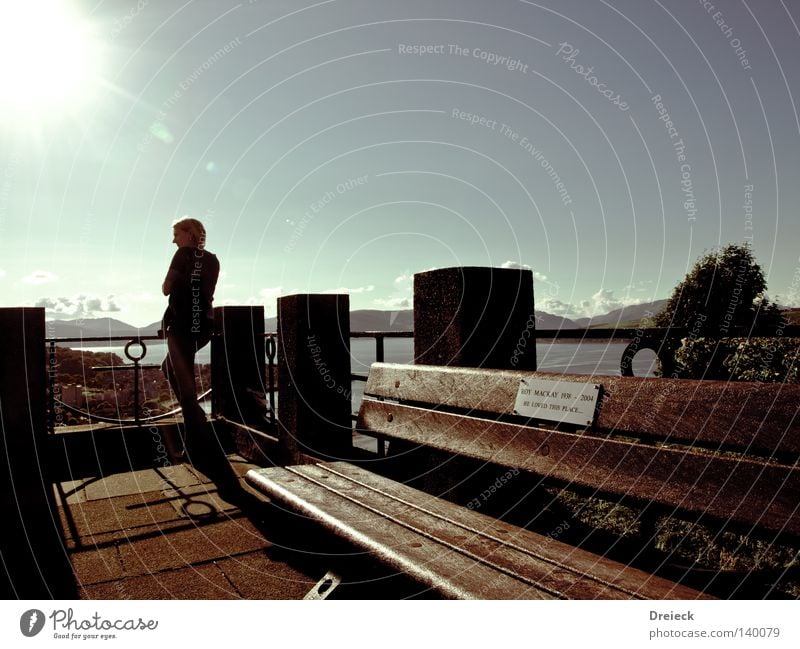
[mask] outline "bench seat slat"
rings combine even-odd
[[[768,465],[744,459],[631,443],[599,437],[555,431],[475,418],[365,398],[360,409],[358,424],[360,430],[390,440],[401,440],[508,467],[606,493],[628,496],[748,525],[757,525],[775,532],[784,531],[800,535],[800,468],[774,464]]]
[[[799,455],[800,448],[800,385],[712,381],[690,381],[674,379],[598,376],[525,372],[519,371],[376,363],[371,366],[365,395],[507,415],[512,414],[521,377],[583,383],[588,381],[602,384],[605,396],[596,421],[595,429],[625,434],[641,434],[689,443],[698,443],[767,454]]]
[[[248,473],[248,481],[283,504],[310,517],[349,539],[362,549],[374,553],[394,567],[409,573],[419,581],[451,597],[491,599],[568,597],[605,599],[639,597],[658,599],[676,598],[687,599],[703,596],[698,592],[525,530],[509,525],[342,462],[257,470]]]
[[[457,599],[553,599],[554,597],[507,575],[500,573],[461,554],[445,551],[440,544],[412,530],[402,527],[367,509],[326,489],[320,489],[318,484],[289,469],[276,467],[249,471],[246,476],[247,481],[279,504],[312,520],[398,571],[409,575],[416,581],[448,598]]]
[[[341,462],[320,465],[307,470],[330,475],[334,474],[350,483],[364,486],[369,491],[359,491],[366,505],[388,512],[406,525],[422,528],[445,543],[457,545],[473,555],[481,558],[569,598],[603,598],[690,599],[702,596],[696,591],[534,532],[508,524],[486,515],[454,504],[403,484],[395,482],[359,467]],[[340,486],[348,484],[338,480]]]

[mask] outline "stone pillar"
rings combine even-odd
[[[278,417],[281,446],[288,454],[288,461],[299,462],[303,453],[330,459],[345,458],[352,447],[352,425],[349,302],[349,295],[317,295],[301,294],[278,298],[278,372],[279,400]]]
[[[418,364],[443,365],[536,371],[535,322],[532,271],[481,267],[454,267],[419,273],[414,276],[414,309],[415,357]]]
[[[264,306],[227,306],[214,308],[215,324],[211,347],[212,377],[212,404],[213,414],[262,430],[266,422],[267,407],[266,400],[266,369],[264,327]]]
[[[0,418],[2,457],[0,464],[0,513],[3,523],[3,531],[0,535],[0,594],[3,598],[40,599],[63,599],[76,597],[76,588],[63,537],[49,468],[53,463],[50,457],[50,440],[47,431],[47,357],[45,351],[45,314],[42,308],[0,308]]]

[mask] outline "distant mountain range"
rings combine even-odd
[[[101,318],[88,318],[73,320],[55,320],[47,322],[46,331],[46,337],[90,338],[95,337],[122,336],[146,336],[155,335],[160,327],[160,322],[152,324],[142,328],[138,328],[113,318],[105,317]]]
[[[117,336],[148,336],[155,335],[160,327],[160,322],[154,322],[144,327],[138,328],[113,318],[99,318],[75,320],[55,320],[47,322],[47,336],[63,338],[83,338]],[[602,325],[611,326],[638,320],[645,317],[648,311],[656,314],[667,301],[661,300],[650,303],[637,305],[612,311],[608,314],[574,320],[537,310],[537,329],[571,329]],[[390,311],[370,310],[356,310],[351,312],[350,325],[352,331],[413,331],[413,310]],[[265,331],[277,331],[277,322],[275,317],[265,319]]]
[[[628,306],[615,310],[603,315],[594,316],[591,318],[582,318],[575,320],[578,327],[585,328],[600,326],[616,327],[622,325],[634,323],[654,316],[660,312],[669,300],[663,299],[652,302]]]
[[[598,327],[636,326],[641,321],[658,313],[668,300],[657,300],[652,302],[629,306],[589,318],[581,318],[573,320],[541,311],[536,312],[538,329],[568,329]],[[119,336],[154,336],[161,326],[160,321],[138,328],[116,319],[105,317],[101,318],[74,320],[53,320],[47,322],[46,337],[69,338],[85,338]],[[350,325],[352,331],[413,331],[413,310],[390,311],[370,310],[357,310],[351,312]],[[800,324],[800,309],[782,307],[792,324]],[[276,317],[265,319],[265,332],[277,331]]]

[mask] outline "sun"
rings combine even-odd
[[[88,102],[96,84],[99,71],[98,49],[89,24],[75,10],[72,2],[65,0],[1,0],[0,5],[0,117],[5,119],[28,120],[67,113]]]

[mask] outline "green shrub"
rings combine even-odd
[[[800,370],[798,366],[800,350],[800,338],[696,338],[685,340],[675,354],[678,376],[684,378],[796,383],[800,381]]]

